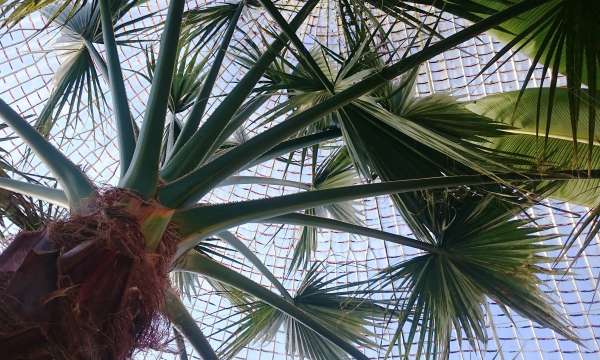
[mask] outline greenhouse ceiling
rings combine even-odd
[[[111,360],[138,359],[590,359],[600,357],[599,257],[600,115],[600,3],[587,0],[219,0],[0,0],[0,279],[0,354],[7,359]]]

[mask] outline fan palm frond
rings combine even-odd
[[[0,5],[2,8],[0,15],[8,26],[13,26],[25,18],[42,9],[51,5],[55,8],[51,15],[51,19],[59,16],[67,10],[67,15],[74,16],[80,8],[88,3],[88,0],[42,0],[1,0]]]
[[[541,277],[553,271],[542,266],[553,261],[545,254],[558,248],[544,242],[551,237],[538,234],[545,228],[532,225],[532,219],[515,218],[516,207],[489,194],[476,194],[469,190],[428,192],[428,196],[422,199],[423,210],[417,215],[427,226],[438,252],[420,255],[392,266],[382,274],[382,284],[397,288],[398,308],[403,311],[395,338],[407,358],[414,344],[417,358],[448,358],[449,342],[454,331],[459,341],[466,338],[473,349],[479,349],[479,343],[487,340],[485,324],[486,302],[491,299],[501,306],[506,312],[508,307],[521,315],[555,331],[568,339],[576,341],[576,336],[569,327],[569,321],[556,311],[550,298],[540,289]],[[518,194],[507,193],[518,203],[523,203]]]
[[[546,109],[546,116],[542,119],[540,115],[542,104],[538,103],[538,114],[536,118],[536,132],[541,130],[548,138],[552,123],[553,104],[559,84],[559,74],[566,75],[570,120],[570,137],[575,147],[582,139],[587,140],[588,158],[592,157],[596,123],[596,112],[591,104],[600,102],[600,49],[595,35],[600,31],[600,24],[597,20],[600,15],[600,8],[587,1],[569,0],[551,0],[522,15],[508,20],[500,28],[492,30],[492,34],[507,44],[482,68],[482,73],[491,67],[497,60],[504,58],[507,62],[512,56],[511,51],[515,52],[522,51],[531,58],[532,62],[522,85],[521,94],[525,92],[538,66],[542,68],[540,84],[540,92],[544,92],[543,85],[548,86]],[[518,1],[503,2],[488,0],[477,0],[471,2],[500,11]],[[447,10],[475,13],[475,9],[468,4],[464,6],[458,3],[456,8]],[[586,123],[580,124],[580,114],[586,106],[589,110],[589,118]]]
[[[340,147],[332,152],[322,163],[318,164],[314,174],[312,188],[317,189],[325,189],[343,186],[349,186],[358,183],[359,179],[346,147]],[[304,267],[311,263],[310,259],[316,250],[317,244],[318,229],[310,226],[305,226],[301,228],[301,234],[294,247],[294,251],[290,265],[289,271]],[[355,202],[347,202],[343,203],[335,203],[325,206],[317,208],[305,210],[305,214],[324,217],[328,217],[348,223],[357,224],[361,223]]]
[[[587,158],[587,149],[583,147],[574,147],[571,141],[571,121],[568,88],[558,88],[555,92],[553,103],[552,125],[545,139],[537,136],[536,125],[537,115],[546,116],[550,90],[546,89],[541,93],[536,89],[529,89],[524,92],[516,91],[491,95],[472,102],[466,105],[470,110],[511,126],[510,135],[505,136],[491,140],[487,145],[502,151],[520,156],[526,156],[534,161],[528,165],[541,171],[564,169],[584,169],[590,166],[595,169],[598,165],[598,154],[600,144],[598,130],[594,136],[592,159]],[[595,206],[598,195],[599,182],[593,179],[578,179],[561,184],[550,196],[562,200],[590,207]],[[582,100],[585,105],[580,114],[579,121],[580,125],[586,124],[590,119],[588,105],[592,106],[596,112],[600,112],[600,104],[589,104]],[[580,142],[585,143],[586,130],[580,126]],[[537,105],[541,101],[541,114],[538,114]]]
[[[374,321],[384,319],[389,311],[375,301],[361,296],[359,290],[352,296],[353,290],[346,285],[342,286],[333,285],[338,278],[327,279],[327,274],[321,273],[322,263],[314,263],[308,270],[294,298],[294,304],[312,315],[317,320],[334,331],[343,339],[349,342],[368,347],[375,346],[369,337],[373,336],[366,326],[373,326]],[[272,341],[278,332],[284,330],[286,334],[286,344],[287,352],[301,357],[320,360],[331,359],[346,359],[347,355],[340,349],[296,320],[267,304],[236,291],[234,299],[234,304],[238,312],[235,316],[241,317],[233,324],[239,326],[234,334],[222,345],[221,354],[224,358],[231,358],[250,343]]]
[[[53,87],[49,98],[40,113],[36,121],[36,127],[43,135],[48,136],[61,112],[68,103],[67,111],[65,115],[67,124],[72,118],[77,119],[83,103],[87,106],[91,119],[95,119],[94,112],[98,115],[104,113],[106,105],[106,101],[100,78],[101,73],[108,82],[106,65],[94,44],[99,44],[103,43],[100,22],[100,13],[98,1],[84,1],[82,5],[75,10],[75,3],[64,8],[59,4],[51,4],[43,8],[42,13],[49,19],[59,26],[61,34],[53,50],[59,52],[61,66],[56,72],[53,79]],[[124,45],[129,44],[131,37],[141,34],[154,27],[142,26],[141,22],[151,14],[132,19],[115,27],[117,44]],[[119,22],[133,6],[139,4],[140,0],[122,0],[113,3],[112,11],[115,24]]]
[[[204,7],[199,7],[188,10],[184,13],[184,35],[183,40],[192,46],[192,50],[199,50],[218,37],[227,26],[228,22],[233,18],[238,8],[239,3],[228,3]],[[246,1],[245,5],[252,6],[256,6],[253,2]]]
[[[178,62],[171,87],[168,106],[171,113],[176,115],[185,111],[193,105],[199,93],[200,93],[206,70],[206,65],[210,56],[202,57],[199,51],[193,51],[187,46],[179,50],[180,53]],[[152,82],[156,65],[156,58],[153,50],[151,47],[145,50],[146,58],[147,79]]]
[[[532,167],[537,170],[544,171],[569,168],[574,169],[597,168],[600,164],[600,146],[598,128],[595,128],[591,155],[583,146],[574,147],[571,140],[571,122],[569,90],[565,88],[556,88],[552,106],[552,124],[545,139],[537,136],[537,117],[544,117],[547,113],[550,89],[528,89],[523,92],[518,91],[491,95],[466,105],[473,111],[513,126],[512,135],[492,140],[487,146],[512,154],[529,157],[535,161]],[[569,240],[565,245],[564,254],[573,246],[577,238],[586,233],[582,245],[573,261],[575,261],[592,242],[595,236],[600,230],[598,226],[600,183],[597,179],[582,178],[565,182],[557,187],[548,195],[553,198],[585,206],[593,209],[579,221]],[[594,112],[600,112],[600,107],[597,103],[588,104],[584,94],[582,101],[583,106],[578,120],[580,124],[578,141],[585,144],[586,130],[583,126],[590,121],[590,108]],[[536,107],[541,102],[541,108]]]

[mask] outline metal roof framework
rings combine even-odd
[[[490,302],[489,341],[482,354],[485,359],[588,359],[600,356],[600,297],[596,296],[600,249],[596,240],[575,265],[571,276],[546,276],[543,290],[551,294],[560,310],[568,315],[583,342],[576,345],[514,313],[512,322],[500,308]],[[0,36],[0,97],[33,119],[38,115],[53,86],[53,76],[60,67],[63,55],[54,48],[59,33],[53,28],[43,30],[44,19],[35,14]],[[501,46],[498,42],[486,35],[482,35],[423,64],[418,75],[417,92],[422,96],[437,92],[446,92],[465,100],[476,99],[485,95],[519,89],[531,60],[518,54],[499,67],[495,65],[482,76],[476,75]],[[64,116],[57,118],[59,124],[51,134],[51,140],[70,158],[83,167],[91,178],[104,187],[115,183],[118,172],[115,132],[111,119],[92,115],[83,106],[76,119],[63,132]],[[314,259],[325,261],[333,276],[347,274],[339,282],[364,279],[391,264],[415,255],[415,251],[381,241],[327,230],[319,230],[319,245]],[[300,229],[294,226],[245,225],[231,230],[252,249],[292,292],[298,286],[303,274],[295,274],[289,279],[285,275]],[[215,334],[209,338],[216,348],[233,330],[216,332],[231,323],[229,303],[213,291],[208,284],[200,280],[198,294],[185,301],[206,334]],[[309,48],[318,42],[340,52],[344,51],[337,0],[322,0],[297,34]],[[143,115],[145,100],[149,92],[149,83],[134,71],[145,71],[145,58],[142,48],[120,47],[122,60],[132,114],[139,123]],[[394,233],[410,235],[409,229],[395,210],[389,198],[384,196],[356,201],[356,206],[366,226]],[[296,191],[290,188],[271,185],[222,186],[203,199],[209,202],[235,201],[279,195]],[[7,158],[22,171],[47,176],[47,170],[34,156],[30,156],[18,138],[2,142]],[[301,173],[299,165],[293,165],[285,172],[281,163],[270,161],[247,170],[245,174],[281,178],[297,181],[310,181],[310,165]],[[237,39],[259,36],[261,28],[276,27],[265,12],[257,8],[248,8],[242,14]],[[530,210],[532,214],[555,226],[553,231],[560,235],[552,242],[563,243],[575,224],[576,218],[541,206]],[[282,335],[271,343],[254,343],[237,355],[239,359],[288,359]],[[391,47],[404,46],[416,30],[380,15],[380,20],[386,29],[392,28]],[[217,85],[219,91],[224,94],[240,77],[240,69],[228,55]],[[149,24],[158,24],[164,19],[166,0],[153,0],[132,10],[131,17],[158,10],[156,15],[145,20]],[[271,285],[240,253],[228,253],[245,266],[229,262],[232,267],[266,286]],[[463,20],[445,13],[439,25],[439,32],[446,37],[468,24]],[[382,358],[393,329],[374,328],[382,350],[364,350],[371,358]],[[453,339],[451,359],[478,359],[481,354]],[[135,359],[174,359],[175,342],[166,345],[164,351],[137,352]],[[302,5],[297,0],[277,1],[278,7],[293,10]],[[209,6],[221,1],[209,0],[188,1],[188,8]],[[552,203],[557,207],[581,214],[585,209],[567,204]],[[281,100],[274,96],[264,107],[271,108]],[[12,137],[10,129],[2,129],[1,137]],[[249,127],[246,132],[251,135],[264,129]],[[4,234],[14,233],[15,228],[7,225]],[[537,73],[532,85],[538,85],[541,73]],[[579,244],[570,251],[569,256],[577,252]],[[196,358],[188,346],[192,360]]]

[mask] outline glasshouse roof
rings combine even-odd
[[[598,221],[599,126],[595,127],[600,69],[600,4],[581,0],[442,1],[356,0],[179,0],[45,1],[0,1],[3,22],[0,47],[0,108],[0,163],[0,250],[25,239],[19,232],[56,228],[55,223],[77,221],[84,207],[48,158],[50,154],[14,126],[3,106],[7,104],[90,178],[98,194],[107,194],[117,185],[144,194],[144,180],[157,180],[143,200],[160,205],[175,220],[164,227],[183,234],[169,265],[170,286],[194,321],[186,326],[160,305],[162,326],[149,345],[138,341],[126,354],[134,359],[209,359],[215,352],[219,359],[331,359],[360,358],[327,335],[331,334],[369,359],[437,358],[464,359],[590,359],[600,357],[600,321]],[[122,119],[130,117],[137,143],[130,168],[124,168]],[[260,216],[252,216],[249,206],[262,206],[262,199],[285,199],[320,190],[304,207],[267,202]],[[412,180],[409,191],[355,189],[342,197],[330,189],[397,184]],[[268,146],[261,136],[283,124],[306,121]],[[256,67],[279,44],[279,48],[245,94],[236,93]],[[145,152],[153,154],[161,169],[158,179],[153,166],[131,170]],[[101,7],[112,5],[114,41],[110,43]],[[206,260],[203,271],[188,271],[190,251]],[[0,292],[11,291],[2,282],[6,253],[0,256]],[[433,184],[437,178],[465,180],[446,187]],[[163,120],[155,140],[146,124]],[[189,137],[183,138],[189,121],[198,120]],[[196,189],[183,192],[173,185],[182,182]],[[243,276],[246,285],[237,285],[228,277]],[[171,88],[162,79],[173,68]],[[205,170],[200,180],[181,171],[195,172]],[[22,186],[45,187],[43,194]],[[185,2],[178,26],[173,20]],[[264,149],[245,157],[251,146]],[[233,272],[222,276],[218,263]],[[5,339],[0,325],[0,355]],[[308,140],[294,147],[294,139]],[[122,76],[124,93],[117,87]],[[339,98],[341,102],[320,112]]]

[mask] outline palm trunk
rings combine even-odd
[[[122,191],[108,191],[100,197],[95,208],[87,215],[76,215],[67,220],[55,222],[36,232],[24,232],[16,236],[10,245],[0,256],[0,354],[7,359],[63,359],[119,360],[128,358],[135,349],[159,346],[169,328],[159,315],[168,281],[167,274],[176,238],[173,231],[167,230],[156,251],[148,251],[138,213],[129,213],[152,206]]]

